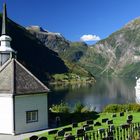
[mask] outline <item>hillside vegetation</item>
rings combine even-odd
[[[29,32],[42,42],[46,48],[48,48],[54,51],[59,54],[59,57],[64,61],[66,66],[68,67],[68,72],[66,73],[58,74],[53,74],[53,80],[57,82],[68,82],[72,83],[79,82],[95,81],[94,77],[90,72],[85,69],[87,68],[82,67],[78,62],[81,58],[81,57],[85,55],[86,50],[88,49],[88,45],[86,43],[82,42],[71,42],[67,40],[59,33],[55,33],[49,32],[45,30],[38,26],[31,26],[26,28]]]
[[[140,18],[137,18],[131,21],[119,30],[113,33],[108,37],[104,39],[99,41],[94,45],[92,45],[88,46],[86,43],[82,42],[73,42],[69,41],[63,37],[60,33],[52,33],[47,31],[37,30],[31,27],[27,29],[40,40],[45,46],[58,53],[61,58],[65,61],[72,63],[81,67],[87,71],[92,75],[96,77],[109,76],[133,77],[140,75],[139,62],[140,64]]]
[[[140,75],[139,63],[140,61],[140,18],[136,18],[138,19],[133,20],[127,24],[121,29],[115,32],[109,36],[109,37],[98,42],[96,44],[89,47],[85,55],[79,61],[81,65],[86,67],[86,69],[90,71],[93,75],[99,75],[97,76],[105,75],[112,76],[133,77]]]
[[[7,34],[12,37],[11,46],[17,53],[17,57],[18,61],[19,61],[35,75],[40,79],[44,81],[50,80],[49,79],[50,75],[58,73],[64,73],[68,72],[68,68],[64,63],[64,62],[59,56],[57,53],[46,47],[34,36],[30,33],[23,27],[19,25],[12,21],[13,20],[8,19],[7,26]],[[0,24],[2,24],[2,20],[0,15]],[[1,29],[0,27],[0,31],[1,33]]]

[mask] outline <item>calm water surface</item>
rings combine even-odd
[[[66,102],[67,103],[71,106],[74,106],[74,104],[80,101],[82,103],[92,108],[96,108],[96,111],[101,111],[105,105],[112,103],[122,104],[125,103],[134,103],[135,101],[135,88],[134,90],[135,84],[135,79],[122,79],[118,78],[112,79],[107,78],[105,79],[97,79],[96,83],[94,84],[76,85],[70,86],[63,86],[51,87],[52,92],[49,93],[49,105],[60,103],[62,101]]]

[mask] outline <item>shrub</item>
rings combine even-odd
[[[79,102],[75,104],[74,111],[76,113],[80,113],[81,111],[84,107],[85,106],[81,103]]]
[[[120,112],[121,108],[120,110],[120,105],[116,104],[109,104],[111,105],[107,105],[104,109],[103,112],[111,112],[115,113],[116,112]]]
[[[50,107],[50,111],[56,113],[69,113],[70,110],[68,104],[67,104],[63,102],[61,102],[61,103],[56,105],[52,105],[52,107]]]
[[[113,113],[118,112],[122,112],[129,111],[140,112],[140,105],[138,104],[134,104],[136,103],[132,104],[120,104],[122,105],[116,104],[112,104],[108,105],[104,108],[103,112]]]
[[[77,122],[76,123],[85,121],[87,120],[96,119],[100,116],[99,115],[97,112],[91,111],[93,112],[81,113],[58,113],[50,112],[49,114],[49,118],[50,122],[49,120],[50,125],[49,123],[50,127],[54,122],[55,124],[55,120],[58,115],[60,118],[60,124],[61,126],[66,125],[73,123]],[[51,122],[54,121],[53,123]]]

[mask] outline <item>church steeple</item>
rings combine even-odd
[[[3,6],[3,10],[2,23],[2,35],[6,35],[6,28],[7,20],[7,16],[6,3],[4,3]]]
[[[13,57],[13,55],[15,52],[11,47],[10,43],[12,40],[10,36],[6,35],[6,27],[7,23],[6,25],[7,18],[6,5],[4,2],[3,6],[3,10],[2,21],[2,34],[0,38],[0,44],[1,42],[0,49],[0,66],[1,66],[8,60]]]

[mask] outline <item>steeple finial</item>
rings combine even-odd
[[[2,21],[2,35],[6,35],[6,26],[7,20],[7,16],[6,3],[3,4],[3,8]]]

